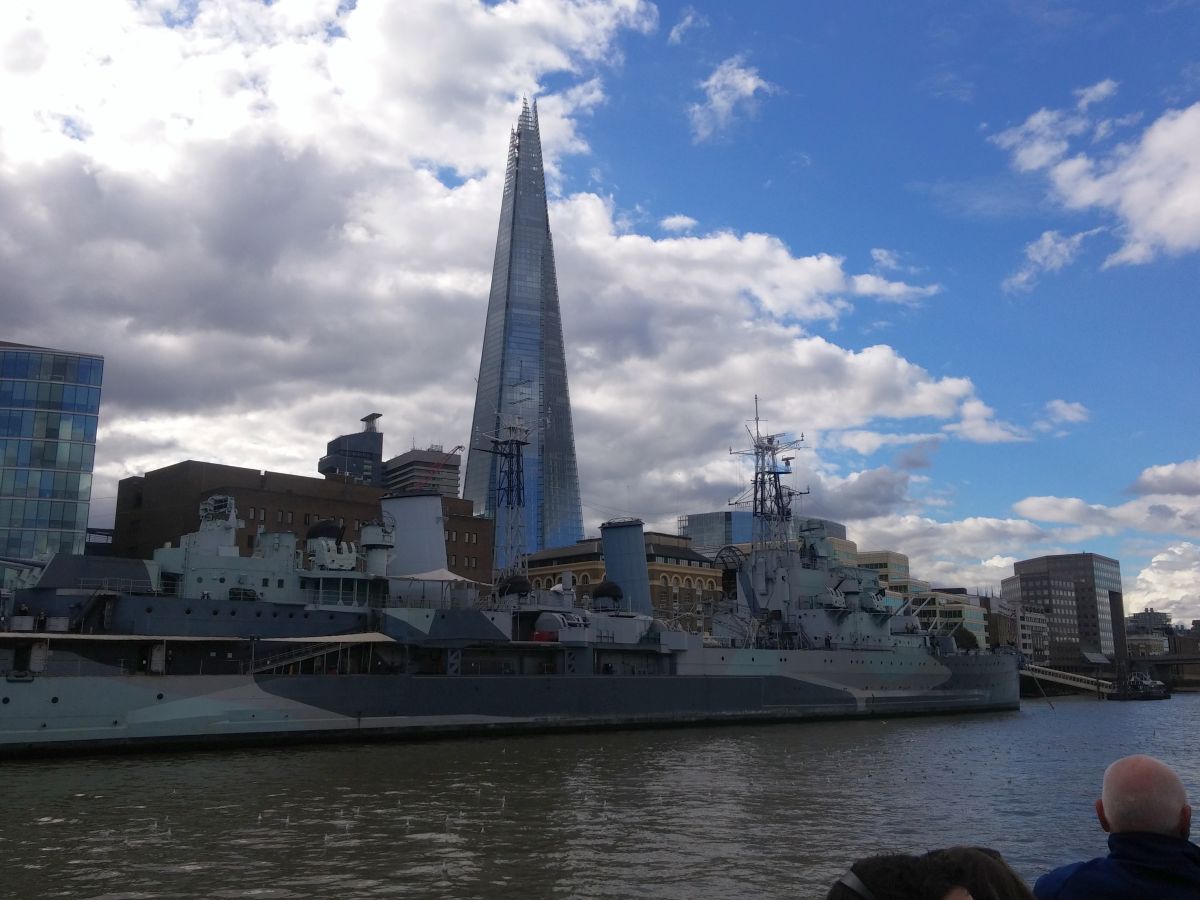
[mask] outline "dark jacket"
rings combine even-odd
[[[1061,867],[1044,875],[1035,882],[1034,892],[1038,900],[1108,900],[1112,898],[1146,898],[1152,900],[1195,900],[1200,897],[1200,847],[1181,838],[1141,832],[1109,834],[1109,856]]]

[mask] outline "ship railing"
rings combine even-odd
[[[128,578],[82,578],[77,581],[78,588],[90,590],[105,590],[120,593],[131,593],[156,595],[160,593],[149,580]]]

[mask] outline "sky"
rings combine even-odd
[[[842,520],[859,547],[908,553],[913,575],[939,585],[996,591],[1017,558],[1094,551],[1120,560],[1128,613],[1150,605],[1185,622],[1200,617],[1200,304],[1200,5],[1187,0],[903,3],[383,0],[10,0],[0,5],[0,339],[105,355],[106,360],[91,525],[111,525],[117,480],[189,458],[314,476],[326,442],[379,411],[387,456],[432,444],[467,444],[509,137],[525,96],[539,103],[586,531],[623,514],[673,533],[678,515],[728,508],[750,475],[741,456],[757,401],[764,429],[806,438],[794,464],[800,513]]]

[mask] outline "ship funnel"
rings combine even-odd
[[[441,495],[432,494],[404,494],[384,497],[381,502],[385,520],[391,519],[395,522],[394,545],[386,570],[389,576],[411,575],[447,569],[446,539]]]
[[[651,603],[643,523],[639,518],[620,518],[603,523],[600,527],[607,580],[619,585],[629,611],[653,616],[653,608]]]

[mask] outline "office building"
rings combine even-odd
[[[697,552],[712,555],[723,547],[741,544],[749,544],[753,538],[753,514],[748,510],[726,510],[712,512],[682,515],[677,518],[677,532],[680,536],[689,538],[692,546]]]
[[[875,571],[882,585],[888,592],[904,597],[931,591],[931,582],[913,578],[909,570],[909,561],[907,555],[896,551],[858,551],[857,556],[858,567]]]
[[[0,341],[0,555],[25,559],[55,552],[83,554],[85,548],[104,360],[98,356]],[[13,569],[1,569],[6,582],[16,575]]]
[[[376,423],[382,414],[372,413],[362,418],[365,427],[359,432],[339,436],[327,444],[326,454],[318,463],[318,472],[328,479],[349,480],[354,483],[374,487],[383,487],[383,434],[378,431]]]
[[[1077,665],[1082,661],[1081,654],[1074,582],[1064,578],[1055,578],[1043,573],[1010,576],[1002,580],[1001,589],[1003,601],[1026,612],[1036,612],[1045,617],[1047,646],[1045,659],[1054,665]]]
[[[1015,562],[1014,576],[1029,576],[1039,579],[1043,589],[1049,587],[1049,581],[1070,582],[1073,589],[1079,650],[1091,662],[1096,654],[1109,658],[1126,658],[1125,623],[1120,568],[1117,560],[1093,553],[1079,553],[1047,556]]]
[[[464,484],[464,497],[474,503],[475,512],[497,520],[497,535],[521,534],[526,552],[572,544],[583,537],[580,496],[552,240],[549,224],[536,104],[525,104],[511,138]],[[523,472],[523,505],[517,496],[505,456],[495,454],[493,440],[512,440]],[[524,507],[524,518],[518,522],[508,522],[508,509]],[[513,563],[502,555],[502,539],[497,539],[497,567]]]
[[[987,611],[980,603],[980,597],[968,594],[964,589],[933,590],[925,589],[911,593],[908,599],[919,620],[931,633],[952,635],[961,649],[984,649],[992,645],[987,626]]]
[[[437,444],[424,449],[412,449],[383,463],[383,486],[391,493],[407,493],[432,491],[447,497],[458,497],[462,447],[457,447],[447,453]]]

